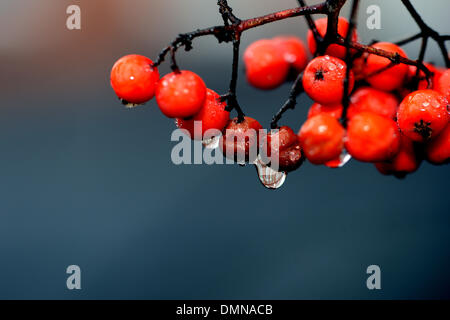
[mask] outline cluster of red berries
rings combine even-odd
[[[280,153],[280,168],[289,170],[296,167],[303,159],[292,157],[291,162],[281,161],[290,152],[293,145],[301,147],[301,152],[312,164],[324,164],[330,167],[339,167],[346,152],[359,161],[375,163],[378,170],[384,174],[392,174],[399,176],[415,171],[424,157],[434,164],[450,162],[450,111],[448,105],[450,97],[450,71],[436,67],[428,63],[424,64],[432,72],[433,89],[427,89],[428,83],[423,72],[417,72],[417,68],[403,64],[392,65],[389,59],[372,54],[365,54],[355,59],[354,65],[349,72],[348,90],[351,94],[349,106],[344,120],[342,102],[347,69],[345,61],[346,50],[343,46],[336,44],[330,45],[323,56],[316,57],[305,64],[306,50],[300,39],[296,39],[296,51],[290,47],[289,55],[302,58],[301,68],[295,68],[299,72],[303,71],[302,81],[304,90],[311,99],[315,101],[308,113],[308,119],[301,127],[295,143],[293,130],[287,127],[280,127],[280,148],[288,150],[286,154]],[[248,81],[257,88],[266,89],[274,88],[286,80],[287,70],[293,66],[288,59],[283,59],[283,48],[278,38],[270,40],[259,40],[249,46],[244,56]],[[394,44],[385,42],[373,43],[374,48],[380,49],[407,57],[404,51]],[[349,24],[345,18],[339,17],[338,32],[343,38],[347,35]],[[327,17],[315,22],[320,35],[324,36],[327,28]],[[314,55],[317,48],[313,34],[309,31],[307,40],[310,51]],[[351,38],[355,42],[358,37],[355,30]],[[294,37],[280,39],[288,39],[293,42]],[[353,91],[357,79],[357,88]],[[347,123],[345,128],[341,122]]]
[[[187,130],[193,139],[202,139],[202,137],[194,137],[194,121],[202,121],[202,135],[209,129],[221,130],[228,124],[230,112],[226,110],[226,104],[220,101],[218,94],[207,87],[201,77],[190,71],[185,70],[172,72],[160,78],[158,70],[150,59],[140,55],[128,55],[119,59],[114,65],[111,72],[111,84],[117,95],[124,104],[131,106],[142,104],[155,97],[161,112],[169,118],[175,118],[177,126]]]
[[[328,47],[324,55],[315,57],[308,63],[308,53],[302,40],[293,36],[259,40],[250,45],[244,53],[247,81],[256,88],[267,90],[276,88],[287,80],[290,73],[302,74],[303,91],[315,102],[310,108],[307,119],[297,134],[289,127],[283,126],[276,132],[260,135],[261,123],[249,117],[231,119],[225,103],[218,94],[207,88],[201,77],[190,71],[175,71],[161,78],[157,69],[149,58],[137,55],[128,55],[118,60],[111,71],[111,84],[117,95],[126,104],[142,104],[156,96],[157,103],[163,114],[170,118],[175,118],[177,126],[187,130],[193,139],[202,140],[206,130],[216,129],[222,132],[220,143],[223,153],[228,156],[230,149],[233,156],[244,155],[246,161],[254,161],[255,156],[249,153],[255,147],[269,156],[276,156],[279,160],[278,170],[287,172],[296,170],[306,158],[313,164],[324,164],[330,167],[339,167],[343,156],[347,153],[359,161],[374,163],[380,173],[400,176],[415,171],[424,157],[435,164],[447,163],[450,159],[450,111],[448,106],[450,97],[450,72],[426,63],[433,75],[433,89],[427,89],[428,83],[423,72],[404,64],[392,65],[389,59],[372,54],[365,54],[355,59],[349,74],[350,103],[343,120],[344,83],[347,73],[347,65],[343,60],[347,50],[341,45],[333,44]],[[407,57],[404,51],[393,43],[381,42],[372,46]],[[338,24],[338,33],[345,38],[349,28],[348,21],[341,17]],[[319,33],[324,37],[327,27],[327,17],[315,22]],[[307,37],[308,48],[313,55],[318,47],[310,30]],[[194,121],[202,121],[202,136],[194,136]],[[358,37],[355,31],[351,38],[355,42]],[[276,138],[279,142],[274,148],[272,141]]]

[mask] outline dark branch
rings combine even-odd
[[[357,42],[350,41],[347,45],[345,39],[339,36],[337,43],[351,48],[356,50],[384,57],[388,59],[392,62],[396,64],[402,63],[405,64],[415,66],[424,72],[428,79],[432,76],[431,72],[427,69],[423,63],[419,61],[406,58],[402,56],[397,53],[389,52],[384,50],[361,44]]]
[[[359,0],[353,0],[349,23],[349,27],[344,42],[346,49],[347,47],[345,60],[346,64],[346,76],[344,82],[344,87],[342,103],[343,107],[343,110],[341,118],[341,122],[345,128],[346,127],[347,121],[347,111],[350,101],[350,74],[352,67],[353,63],[353,59],[351,55],[351,51],[349,47],[349,44],[351,40],[353,32],[356,27],[356,22],[357,14],[358,10]]]
[[[290,109],[294,109],[297,103],[297,98],[303,91],[302,78],[302,74],[299,74],[291,88],[289,96],[287,100],[277,113],[273,118],[271,122],[271,128],[273,129],[277,129],[278,127],[278,122],[282,117],[282,116],[286,111]]]
[[[240,39],[240,34],[236,34],[233,43],[233,55],[232,70],[232,74],[228,93],[221,96],[221,101],[227,101],[227,111],[232,111],[233,109],[237,111],[238,115],[238,124],[244,120],[245,115],[240,106],[237,100],[237,95],[236,95],[238,72],[239,59]]]
[[[395,42],[396,45],[401,46],[402,46],[413,41],[422,37],[423,37],[422,32],[421,32],[417,34],[402,40]]]
[[[213,35],[217,38],[219,42],[230,42],[234,40],[234,36],[252,28],[258,27],[271,22],[280,21],[288,18],[300,16],[307,14],[325,13],[327,9],[327,4],[326,2],[316,5],[305,7],[294,8],[281,11],[262,16],[241,21],[232,14],[231,8],[227,5],[225,6],[226,1],[218,1],[224,6],[220,8],[223,17],[231,20],[233,24],[226,24],[222,26],[216,26],[204,29],[200,29],[189,33],[181,34],[165,48],[161,52],[153,64],[154,68],[158,66],[165,60],[166,55],[170,52],[175,53],[179,48],[184,46],[186,51],[192,50],[192,41],[196,38],[209,35]]]
[[[228,22],[231,22],[231,24],[236,24],[241,22],[241,20],[234,15],[233,12],[232,8],[228,5],[227,0],[218,0],[219,10],[219,11],[222,16],[225,25],[228,25]]]
[[[322,43],[323,39],[323,38],[318,31],[318,30],[310,14],[309,15],[308,13],[304,15],[307,22],[309,28],[312,32],[315,40],[317,44]],[[301,0],[298,0],[299,6],[302,7],[306,7],[306,5],[305,1]]]

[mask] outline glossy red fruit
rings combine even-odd
[[[445,127],[450,120],[448,102],[446,98],[435,90],[418,90],[413,92],[404,98],[399,107],[397,114],[397,118],[398,124],[403,134],[411,138],[412,140],[422,142],[431,139],[439,134]]]
[[[385,161],[393,158],[399,150],[400,142],[400,134],[396,122],[390,119],[368,111],[356,114],[348,121],[347,134],[345,145],[348,152],[357,160],[365,162],[376,162]]]
[[[333,56],[344,60],[346,53],[346,48],[340,45],[332,44],[326,50],[325,54]],[[339,17],[338,24],[338,34],[345,38],[348,32],[349,24],[348,20],[342,17]],[[325,36],[327,28],[327,24],[328,18],[320,18],[315,21],[315,24],[320,35],[323,37]],[[307,42],[311,53],[314,54],[317,48],[316,42],[313,34],[310,29],[307,34]],[[352,36],[351,40],[356,42],[358,38],[356,30],[354,30]]]
[[[156,99],[161,112],[169,118],[186,118],[191,117],[198,113],[203,106],[206,98],[206,86],[202,79],[196,74],[190,71],[183,70],[178,72],[173,72],[163,77],[158,83],[156,90]]]
[[[390,161],[380,162],[375,163],[376,168],[383,174],[387,175],[392,174],[397,176],[402,177],[417,170],[420,164],[420,162],[415,151],[413,141],[409,138],[401,134],[401,139],[399,151]]]
[[[398,99],[392,94],[379,90],[368,87],[361,87],[354,92],[351,97],[351,102],[347,112],[347,116],[349,119],[354,116],[354,115],[363,111],[370,111],[385,117],[396,119],[397,110],[399,103]]]
[[[346,65],[344,61],[334,57],[326,55],[324,56],[314,58],[307,66],[304,72],[302,81],[304,89],[308,96],[316,102],[323,104],[333,104],[338,103],[342,100],[344,88],[343,82],[346,76]],[[354,79],[352,71],[350,71],[349,93],[353,89],[354,83]]]
[[[314,164],[323,164],[338,157],[343,151],[345,130],[344,129],[337,119],[327,114],[322,113],[307,120],[303,125],[298,133],[301,146],[305,155],[310,162]]]
[[[279,167],[274,170],[288,172],[293,171],[300,167],[304,160],[298,137],[290,127],[282,126],[276,133],[269,133],[261,140],[263,140],[261,144],[265,154],[271,161],[271,168],[274,163],[275,158]]]
[[[263,128],[258,121],[246,116],[242,122],[239,122],[237,117],[230,121],[224,129],[223,135],[220,139],[220,145],[223,155],[230,159],[240,162],[252,162],[255,160],[258,153],[259,145],[259,130]]]
[[[159,73],[157,68],[150,67],[154,63],[148,58],[140,55],[132,54],[120,58],[114,65],[111,71],[110,80],[111,85],[118,97],[123,100],[123,104],[142,104],[152,99],[155,93],[157,83],[159,79]]]
[[[214,129],[221,131],[227,124],[229,120],[230,116],[230,112],[226,111],[226,103],[220,101],[220,97],[217,93],[210,89],[207,89],[206,99],[202,108],[199,112],[191,118],[187,119],[177,118],[176,121],[176,125],[181,129],[185,129],[189,131],[191,138],[198,140],[202,140],[204,135],[207,130]],[[201,121],[201,132],[198,132],[202,135],[195,135],[194,127],[195,123]]]
[[[450,101],[450,69],[448,69],[444,72],[443,72],[439,78],[440,79],[434,83],[436,83],[435,87],[437,91],[441,93],[443,95]]]
[[[430,162],[437,164],[441,164],[446,163],[450,161],[450,124],[447,124],[443,131],[436,137],[432,140],[428,142],[425,149],[427,158]]]
[[[408,71],[409,66],[401,63],[391,67],[383,71],[373,75],[372,74],[387,67],[391,62],[389,59],[372,54],[370,54],[367,59],[366,64],[366,80],[374,88],[385,91],[391,91],[399,88],[403,85],[405,77]],[[393,53],[398,53],[400,56],[407,57],[406,53],[398,46],[392,43],[384,42],[380,42],[371,46],[377,49],[381,49]]]
[[[285,61],[299,72],[303,71],[306,66],[308,62],[308,58],[304,43],[301,39],[295,36],[280,36],[273,39],[278,45],[283,54]]]
[[[308,119],[313,117],[319,114],[324,113],[329,115],[337,119],[340,119],[342,115],[343,109],[343,108],[342,104],[337,103],[339,104],[323,105],[318,103],[314,103],[310,108],[307,117]]]
[[[266,90],[275,88],[282,84],[285,81],[289,71],[290,65],[285,59],[284,54],[275,40],[262,39],[264,40],[259,40],[251,44],[246,50],[244,54],[244,60],[246,71],[247,81],[253,86],[257,88]]]

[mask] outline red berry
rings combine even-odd
[[[408,71],[408,65],[402,64],[398,64],[371,76],[368,75],[375,73],[391,64],[391,60],[374,54],[370,54],[367,59],[366,64],[366,68],[367,82],[373,87],[380,90],[391,91],[400,88],[403,84],[406,75]],[[386,42],[380,42],[371,46],[377,49],[381,49],[389,52],[398,53],[400,56],[407,57],[405,52],[395,44]]]
[[[401,134],[400,149],[396,156],[389,161],[375,163],[376,168],[383,174],[393,174],[399,177],[406,175],[407,173],[411,173],[417,170],[420,164],[415,151],[413,141],[409,138]]]
[[[392,159],[398,152],[400,144],[400,134],[396,122],[390,119],[368,111],[355,114],[348,122],[347,135],[345,145],[346,149],[355,159],[366,162],[377,162]]]
[[[123,100],[124,104],[141,104],[151,100],[154,96],[157,83],[159,79],[159,73],[157,68],[150,67],[153,63],[149,58],[139,55],[132,54],[122,57],[115,63],[111,71],[110,82],[112,87],[119,98]]]
[[[306,66],[308,61],[308,57],[306,51],[305,46],[303,42],[300,38],[293,36],[281,36],[273,39],[278,45],[284,56],[285,61],[299,72],[303,71]]]
[[[288,172],[296,170],[303,162],[304,158],[303,158],[299,140],[297,136],[290,127],[282,126],[277,132],[268,134],[261,140],[263,140],[261,144],[266,155],[272,159],[278,159],[278,166],[277,171],[283,171]],[[273,160],[270,162],[273,163]]]
[[[346,48],[340,45],[332,44],[326,50],[325,54],[333,56],[344,60],[346,53]],[[339,17],[338,24],[338,34],[345,38],[348,32],[349,24],[347,20],[343,17]],[[320,18],[315,21],[315,24],[320,35],[323,37],[325,36],[327,28],[328,20],[327,18]],[[315,54],[317,48],[313,33],[310,29],[307,34],[307,40],[310,51],[313,54]],[[357,41],[358,38],[356,30],[354,30],[352,36],[352,41]]]
[[[226,111],[226,103],[219,100],[220,97],[217,93],[210,89],[207,89],[206,99],[202,108],[195,116],[189,119],[185,119],[179,118],[176,119],[176,124],[179,128],[188,130],[190,134],[191,138],[198,140],[202,140],[204,135],[207,130],[214,129],[221,131],[227,124],[229,120],[230,112]],[[201,136],[195,136],[194,131],[194,125],[196,121],[201,121]]]
[[[244,54],[244,61],[246,70],[246,74],[248,82],[255,87],[261,89],[272,89],[277,87],[285,81],[290,67],[288,62],[286,61],[283,53],[276,41],[264,39],[263,40],[259,40],[251,44],[246,50]]]
[[[324,113],[329,115],[339,120],[342,115],[343,110],[343,106],[340,104],[323,105],[318,103],[314,103],[310,108],[307,117],[308,119],[313,117],[319,114]]]
[[[186,118],[191,117],[198,113],[203,106],[206,98],[206,86],[202,79],[196,74],[190,71],[183,70],[178,72],[173,72],[161,78],[156,89],[156,97],[158,105],[163,114],[170,118]]]
[[[447,98],[448,101],[450,101],[450,69],[447,69],[446,71],[442,73],[438,80],[434,82],[434,85],[437,91],[438,91]]]
[[[326,55],[327,56],[315,57],[307,66],[303,75],[303,87],[308,96],[318,103],[325,104],[333,104],[338,103],[342,100],[344,88],[343,82],[346,76],[346,65],[344,61],[334,57]],[[349,93],[353,89],[354,83],[353,73],[350,71]]]
[[[436,136],[442,131],[449,121],[450,119],[448,108],[448,102],[446,98],[435,90],[418,90],[413,92],[404,98],[399,107],[397,114],[397,118],[398,124],[403,133],[414,141],[425,141]]]
[[[344,129],[337,119],[327,114],[322,113],[311,118],[306,121],[301,128],[298,134],[302,148],[308,160],[314,164],[323,164],[338,157],[343,151],[345,130]]]
[[[258,152],[259,142],[259,130],[263,128],[258,121],[246,116],[242,122],[239,122],[237,117],[230,121],[224,130],[224,133],[220,139],[220,144],[223,155],[230,159],[234,159],[236,161],[240,161],[253,162],[256,158]]]
[[[450,124],[448,124],[441,133],[427,144],[426,149],[426,153],[427,159],[431,162],[436,164],[440,164],[445,163],[450,161]]]
[[[368,87],[361,87],[354,92],[351,97],[351,103],[349,107],[347,112],[347,116],[349,119],[359,112],[366,111],[370,111],[379,114],[379,115],[393,119],[395,119],[399,103],[396,97],[392,94],[382,91]]]

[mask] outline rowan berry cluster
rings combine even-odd
[[[296,36],[283,36],[255,41],[246,49],[243,57],[248,83],[261,90],[271,90],[290,80],[292,73],[297,77],[287,107],[295,106],[295,98],[302,90],[314,101],[303,124],[299,125],[298,133],[286,126],[279,127],[277,123],[284,111],[277,115],[272,123],[273,129],[279,129],[266,134],[260,134],[261,124],[255,119],[245,116],[238,105],[233,90],[223,97],[207,87],[202,79],[195,73],[173,67],[173,72],[161,78],[156,65],[148,58],[138,55],[128,55],[118,60],[112,68],[111,85],[124,104],[132,106],[145,103],[154,97],[162,113],[170,118],[175,118],[177,127],[187,130],[192,139],[203,140],[206,130],[214,129],[221,132],[220,145],[224,155],[238,157],[248,162],[256,161],[249,153],[252,148],[278,159],[278,172],[289,172],[298,169],[305,159],[316,165],[325,165],[332,168],[340,167],[351,157],[359,161],[373,163],[381,173],[402,177],[417,170],[423,158],[437,165],[450,162],[450,70],[419,61],[414,64],[397,44],[385,42],[378,42],[359,50],[357,45],[358,35],[347,19],[338,16],[336,38],[346,41],[333,41],[324,47],[323,40],[327,38],[329,17],[317,19],[307,36],[308,51],[303,41]],[[242,22],[231,13],[225,1],[219,1],[223,12],[236,25]],[[194,121],[202,121],[202,130],[200,135],[194,131]],[[230,120],[230,112],[233,108],[238,111],[238,116]],[[234,39],[235,48],[240,43]]]

